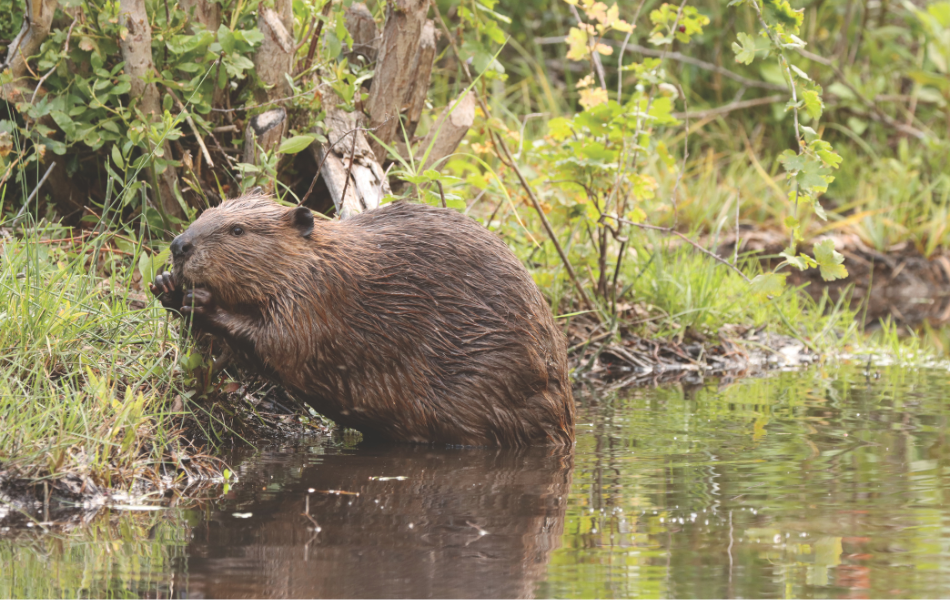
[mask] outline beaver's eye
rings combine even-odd
[[[240,226],[236,226],[238,225],[232,227],[230,233],[234,236],[238,236],[243,235],[244,231],[244,229]]]

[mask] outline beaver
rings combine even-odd
[[[343,220],[316,221],[308,207],[286,207],[261,194],[249,194],[207,210],[171,243],[172,271],[159,274],[149,287],[167,308],[192,319],[192,329],[221,338],[251,369],[283,386],[333,421],[379,440],[483,446],[567,445],[573,442],[575,409],[568,373],[565,337],[556,325],[549,307],[527,270],[501,239],[468,217],[449,209],[399,201]]]

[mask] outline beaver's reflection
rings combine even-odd
[[[531,597],[536,582],[543,576],[552,551],[559,545],[571,479],[572,458],[568,450],[437,449],[405,445],[390,445],[316,456],[302,452],[266,455],[243,472],[239,492],[206,522],[196,527],[183,570],[188,596],[227,597]],[[302,514],[309,496],[309,514],[321,530],[314,535],[311,520]]]

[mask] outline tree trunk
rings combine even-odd
[[[4,67],[9,69],[12,76],[12,81],[2,86],[0,94],[4,100],[13,103],[29,100],[26,94],[32,94],[35,84],[23,77],[28,73],[27,60],[38,52],[43,41],[48,37],[54,14],[58,4],[57,0],[26,0],[26,6],[23,23],[20,31],[10,45]]]
[[[470,91],[445,108],[436,122],[422,141],[418,144],[415,155],[417,159],[421,159],[431,144],[432,147],[421,171],[431,168],[444,158],[452,154],[464,137],[474,121],[475,113],[475,99],[474,92]],[[441,170],[443,164],[439,163],[435,168]]]
[[[120,18],[123,24],[128,30],[128,36],[118,41],[125,66],[125,71],[130,77],[131,90],[130,97],[138,100],[138,105],[145,116],[153,121],[160,120],[163,112],[158,89],[154,83],[146,83],[145,77],[154,70],[151,49],[152,37],[144,0],[120,0]],[[168,166],[160,173],[155,173],[158,185],[158,202],[165,213],[178,218],[184,217],[184,213],[174,194],[177,178],[174,168]],[[171,146],[166,142],[163,147],[163,159],[172,160]]]
[[[188,16],[190,21],[200,23],[207,30],[211,32],[216,33],[221,23],[220,6],[217,2],[206,0],[180,0],[179,4],[184,11]]]
[[[426,22],[422,30],[418,45],[415,59],[411,70],[410,84],[407,90],[403,105],[406,111],[406,134],[411,139],[420,120],[425,104],[436,51],[436,35],[432,20]]]
[[[267,91],[258,94],[259,101],[273,101],[290,96],[291,92],[286,76],[291,73],[294,50],[292,0],[275,0],[275,8],[261,7],[258,13],[258,27],[265,36],[254,58],[255,69],[258,77],[267,87]],[[280,121],[280,127],[272,126],[271,122],[278,116],[272,111],[257,116],[271,115],[260,122],[261,133],[245,136],[244,154],[245,162],[256,165],[260,151],[269,152],[277,148],[287,127],[286,122],[286,114],[283,109],[279,109],[283,115]],[[251,123],[248,123],[248,132],[252,130]]]
[[[258,27],[265,36],[254,58],[257,77],[267,86],[266,99],[271,101],[292,95],[285,76],[291,72],[295,43],[293,35],[292,0],[275,0],[275,8],[261,7],[258,13]]]
[[[268,151],[278,146],[287,128],[287,112],[282,108],[276,108],[255,116],[249,120],[245,132],[245,140],[243,162],[254,165],[258,164],[261,151]],[[266,193],[274,193],[274,181],[269,181],[264,187]]]
[[[370,127],[375,129],[374,134],[384,143],[389,144],[395,137],[400,128],[400,114],[413,80],[413,67],[415,62],[428,8],[428,0],[393,0],[388,4],[387,16],[379,49],[377,63],[366,108],[370,118]],[[387,155],[382,144],[374,140],[371,145],[374,154],[382,163]]]
[[[350,51],[349,55],[352,63],[353,55],[365,56],[367,63],[375,62],[378,54],[379,32],[372,14],[363,3],[355,3],[345,9],[346,28],[353,39],[353,46]]]

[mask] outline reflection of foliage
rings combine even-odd
[[[882,379],[867,379],[859,369],[843,368],[837,371],[787,374],[720,387],[709,382],[699,388],[638,390],[600,397],[581,410],[574,476],[562,547],[554,553],[539,597],[824,597],[859,591],[870,597],[889,596],[898,588],[903,596],[945,596],[950,589],[947,573],[926,566],[940,564],[948,549],[943,524],[948,516],[942,493],[950,486],[950,450],[944,438],[946,379],[943,371],[884,370]],[[866,575],[861,581],[849,583],[856,569]]]
[[[108,513],[64,533],[41,533],[38,528],[23,536],[0,540],[0,561],[4,566],[5,576],[0,579],[0,598],[108,597],[162,597],[174,588],[174,564],[185,557],[185,548],[191,537],[191,529],[184,509],[173,509],[159,512],[124,512]]]

